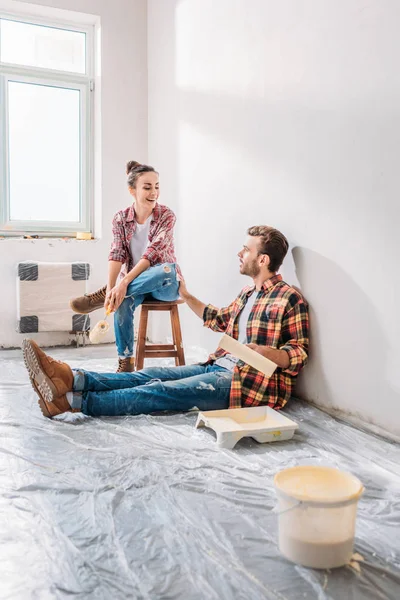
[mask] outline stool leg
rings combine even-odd
[[[147,334],[148,315],[149,309],[145,306],[142,305],[139,325],[138,336],[136,347],[136,370],[140,370],[143,369],[144,361],[145,349]]]
[[[182,338],[179,315],[178,308],[176,305],[171,308],[171,325],[174,345],[176,346],[177,354],[175,358],[175,362],[176,366],[181,366],[185,365],[185,360],[184,351],[182,345]]]

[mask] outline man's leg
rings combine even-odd
[[[201,374],[176,380],[163,381],[155,379],[150,381],[146,384],[124,389],[115,389],[111,391],[89,391],[83,392],[81,409],[84,414],[95,416],[109,416],[147,414],[162,411],[187,411],[195,407],[201,410],[225,409],[229,407],[229,398],[232,379],[232,372],[219,367],[205,367],[205,371]]]
[[[68,364],[54,359],[42,351],[34,341],[25,339],[22,344],[24,359],[32,385],[38,396],[40,408],[45,416],[50,418],[71,410],[75,411],[81,408],[82,398],[81,390],[106,391],[137,387],[153,381],[168,381],[188,378],[208,371],[209,367],[202,365],[189,365],[177,367],[158,367],[145,369],[139,372],[118,374],[114,373],[105,374],[78,370],[72,371]]]
[[[94,391],[101,392],[132,388],[139,386],[145,385],[152,381],[170,381],[183,379],[206,373],[207,367],[199,364],[190,365],[171,367],[152,367],[129,373],[103,373],[87,371],[82,369],[73,369],[74,376],[73,391],[78,392]]]
[[[39,406],[44,416],[51,418],[57,415],[74,410],[70,405],[67,399],[67,394],[72,390],[74,377],[71,368],[66,363],[56,360],[45,354],[33,340],[24,339],[22,343],[22,347],[25,365],[27,369],[30,381],[38,397]]]

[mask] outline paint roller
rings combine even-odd
[[[100,343],[108,331],[110,327],[107,319],[111,311],[107,308],[104,319],[100,320],[94,327],[90,332],[89,339],[92,344],[96,344]]]

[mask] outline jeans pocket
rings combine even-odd
[[[220,397],[224,397],[229,394],[232,383],[233,373],[228,371],[225,373],[218,373],[217,377],[216,386]]]

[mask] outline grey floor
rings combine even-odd
[[[10,599],[80,598],[85,599],[227,599],[315,599],[356,600],[400,598],[400,450],[397,445],[347,425],[299,401],[293,401],[286,414],[299,423],[299,429],[292,441],[260,445],[249,439],[241,441],[233,451],[217,449],[212,431],[194,429],[196,414],[148,416],[93,419],[77,415],[65,420],[46,420],[41,415],[27,377],[19,351],[1,351],[0,356],[0,597]],[[272,480],[275,473],[285,467],[308,463],[340,467],[356,474],[367,489],[359,505],[355,549],[364,557],[360,574],[348,567],[326,572],[309,569],[289,563],[278,551],[276,501]],[[115,368],[113,347],[53,349],[53,356],[66,359],[72,365],[106,372]],[[188,355],[188,362],[196,362],[197,350]]]

